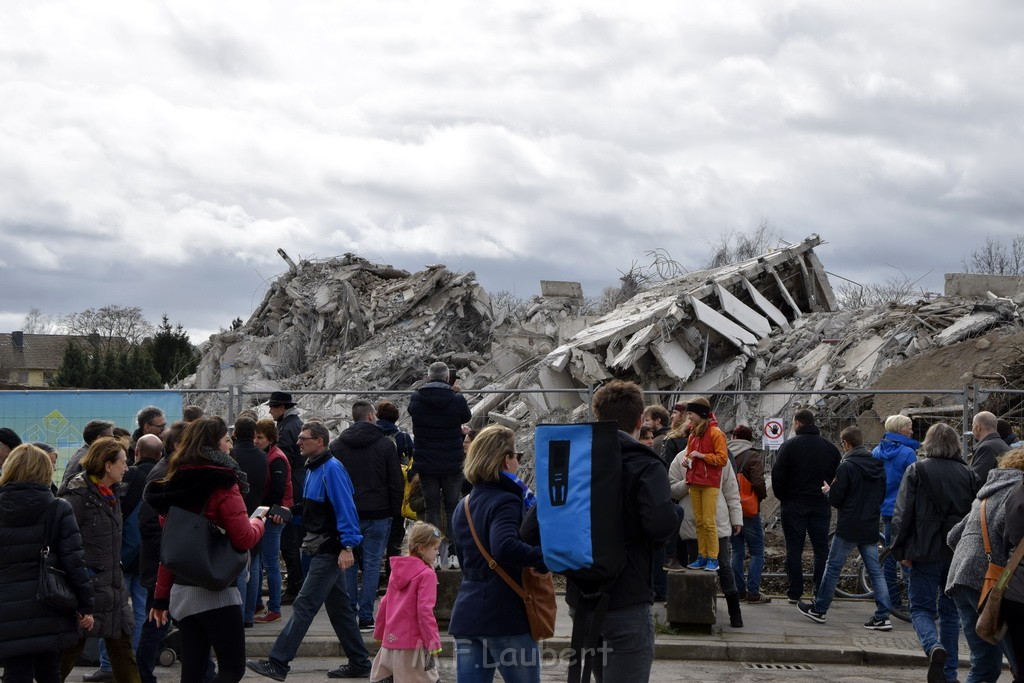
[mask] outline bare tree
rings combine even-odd
[[[881,283],[860,284],[848,280],[839,285],[835,290],[837,302],[841,309],[850,309],[879,306],[880,305],[905,303],[909,300],[921,296],[926,296],[926,292],[922,289],[915,289],[917,284],[923,277],[913,281],[907,276],[901,272],[899,276],[891,276]]]
[[[529,307],[529,301],[510,290],[501,290],[490,295],[493,315],[497,318],[502,315],[522,321]]]
[[[54,317],[48,314],[44,314],[39,308],[31,307],[22,324],[22,331],[28,334],[53,334],[57,332],[59,327],[58,322]]]
[[[976,273],[1002,275],[1024,275],[1024,235],[1017,235],[1007,242],[1000,238],[995,238],[988,235],[982,247],[971,252],[970,256],[962,258],[962,265],[966,273]]]
[[[83,336],[98,335],[105,345],[109,345],[112,340],[123,339],[130,345],[135,345],[155,332],[154,326],[144,318],[141,307],[126,307],[115,305],[109,305],[98,309],[91,308],[65,316],[62,322],[68,333]]]
[[[750,234],[733,230],[723,233],[716,242],[709,242],[711,253],[703,265],[706,269],[715,268],[751,259],[775,248],[781,240],[781,236],[775,227],[767,217],[762,217],[757,227]]]

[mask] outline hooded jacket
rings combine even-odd
[[[730,460],[736,474],[743,474],[750,483],[759,503],[767,497],[767,488],[765,478],[763,457],[760,450],[754,448],[751,441],[743,439],[732,439],[727,442]]]
[[[908,467],[899,491],[892,520],[892,546],[895,559],[917,561],[952,561],[952,552],[946,544],[947,533],[969,512],[978,487],[974,473],[958,455],[944,457],[937,454],[928,456]],[[931,489],[926,485],[925,481],[931,482]],[[926,478],[921,477],[922,470]]]
[[[732,536],[733,526],[740,526],[744,524],[737,479],[731,467],[723,468],[720,490],[716,503],[716,525],[718,538],[726,538]],[[669,467],[669,480],[672,497],[683,512],[683,518],[678,531],[679,538],[686,540],[693,540],[697,538],[695,517],[689,495],[689,486],[685,480],[685,469],[682,464],[682,459],[677,456]]]
[[[47,485],[24,482],[5,484],[0,490],[0,560],[0,658],[69,649],[79,641],[78,629],[74,613],[59,613],[41,605],[35,598],[38,586],[40,552],[44,544],[45,513],[54,498]],[[77,611],[84,614],[93,613],[93,588],[85,567],[81,536],[71,508],[66,501],[58,500],[50,535],[57,541],[50,551],[57,554],[78,599]]]
[[[360,420],[348,427],[330,445],[330,451],[344,466],[352,482],[355,506],[360,520],[373,520],[400,517],[404,493],[404,479],[399,461],[395,442],[381,431],[375,424]]]
[[[886,517],[892,517],[895,503],[905,470],[916,461],[916,452],[921,446],[920,442],[898,433],[887,432],[872,452],[873,457],[880,459],[884,463],[886,482],[886,488],[885,497],[881,507],[881,516]]]
[[[433,612],[436,600],[438,582],[436,572],[421,559],[414,556],[395,556],[390,558],[391,571],[386,592],[379,605],[374,628],[374,639],[381,642],[382,647],[389,649],[420,649],[431,651],[442,648],[438,626]]]
[[[845,541],[860,543],[877,542],[878,536],[880,509],[886,490],[886,475],[883,463],[869,452],[865,446],[861,445],[849,451],[839,465],[835,477],[826,496],[830,505],[837,509],[836,534]]]
[[[93,629],[87,634],[94,637],[117,638],[125,633],[130,634],[134,628],[134,617],[129,606],[129,592],[123,576],[121,565],[122,527],[123,521],[119,496],[113,507],[101,496],[97,487],[84,471],[73,477],[60,492],[61,496],[70,503],[81,532],[84,555],[84,563],[91,577],[95,600],[93,615],[95,621]],[[119,485],[115,490],[115,494],[119,493]]]
[[[417,474],[440,475],[462,472],[464,458],[462,426],[472,418],[465,396],[454,391],[446,382],[434,381],[425,384],[411,395],[408,411],[412,419],[415,442],[413,448],[413,469]]]
[[[258,543],[264,532],[264,522],[260,519],[250,519],[238,483],[238,474],[234,469],[212,462],[208,464],[187,465],[176,470],[169,481],[153,481],[146,487],[145,500],[160,516],[162,525],[171,506],[178,507],[197,513],[202,511],[205,517],[219,527],[224,529],[233,547],[242,551],[250,550]],[[177,582],[174,575],[165,565],[160,564],[155,592],[154,607],[158,609],[167,609],[172,585]],[[233,590],[233,586],[223,590]]]
[[[839,451],[834,444],[822,437],[817,425],[803,425],[796,430],[796,435],[784,442],[778,451],[772,471],[772,486],[774,494],[784,506],[790,504],[799,504],[814,507],[827,507],[828,504],[821,490],[822,481],[833,481],[841,459]]]
[[[945,589],[948,593],[957,584],[979,592],[982,588],[989,561],[985,553],[981,527],[981,501],[987,498],[986,509],[987,528],[991,550],[991,562],[1000,566],[1005,566],[1009,557],[1003,540],[1007,521],[1007,501],[1011,492],[1024,480],[1024,472],[1011,468],[998,468],[991,471],[988,480],[979,491],[967,516],[947,534],[946,544],[954,550]]]

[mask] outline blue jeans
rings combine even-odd
[[[354,563],[346,572],[348,591],[353,608],[357,613],[360,621],[372,621],[374,614],[374,608],[381,570],[381,565],[387,546],[391,525],[391,517],[382,519],[360,520],[360,527],[363,539],[360,545],[360,561]],[[359,586],[359,574],[362,569],[362,587]]]
[[[642,603],[613,610],[609,610],[606,615],[594,661],[593,671],[596,681],[620,682],[647,681],[649,677],[654,656],[654,625],[651,604]]]
[[[147,616],[146,606],[147,596],[147,588],[140,583],[139,574],[124,574],[123,579],[130,594],[133,616],[135,622],[131,640],[131,647],[133,652],[137,650],[143,624]],[[111,672],[112,668],[107,651],[105,639],[100,638],[98,646],[100,669]]]
[[[451,533],[452,514],[461,496],[461,486],[464,474],[460,471],[446,474],[420,474],[420,483],[425,505],[424,520],[441,530],[447,538],[449,548],[452,548]],[[442,501],[445,509],[445,527],[441,522],[441,509]]]
[[[786,570],[789,582],[787,598],[797,600],[802,596],[804,587],[803,564],[802,557],[805,539],[805,535],[810,538],[813,550],[813,584],[815,591],[821,583],[828,554],[828,534],[831,516],[831,509],[827,504],[820,506],[809,506],[802,503],[789,503],[781,506],[781,521],[786,547]]]
[[[898,607],[904,605],[906,587],[909,583],[909,569],[902,565],[890,554],[883,565],[883,573],[889,592],[891,605]],[[886,547],[890,546],[892,542],[891,532],[892,528],[892,517],[883,516],[883,539]],[[903,571],[903,592],[899,591],[900,586],[897,580],[897,571]]]
[[[281,609],[282,579],[282,574],[280,562],[282,529],[284,525],[268,521],[266,522],[264,535],[261,540],[261,547],[259,561],[260,570],[258,574],[262,585],[262,573],[266,574],[269,594],[267,604],[267,611],[280,613]]]
[[[508,636],[455,637],[456,683],[491,683],[494,679],[495,671],[500,671],[504,683],[540,683],[541,659],[539,647],[529,634]]]
[[[887,589],[879,562],[877,541],[861,543],[846,540],[834,535],[824,575],[813,604],[815,611],[825,615],[834,597],[835,590],[847,558],[852,550],[857,548],[864,562],[866,570],[874,588],[874,598],[876,605],[875,620],[887,619],[890,612],[890,603]]]
[[[1012,668],[1014,661],[1012,649],[1005,637],[998,646],[993,645],[978,636],[975,629],[978,616],[977,604],[980,598],[980,591],[961,585],[956,585],[949,592],[959,614],[961,626],[970,651],[970,670],[965,683],[987,683],[998,680],[1002,670],[1002,660],[1005,653]]]
[[[956,680],[958,665],[958,643],[960,628],[959,614],[953,600],[944,593],[950,561],[914,561],[910,577],[909,592],[911,620],[920,643],[925,653],[929,655],[934,645],[941,644],[946,651],[945,672],[948,681]],[[940,624],[936,630],[936,617]]]
[[[346,588],[345,576],[338,565],[338,555],[322,553],[309,558],[308,572],[293,605],[292,615],[278,636],[271,650],[269,659],[288,670],[290,661],[294,658],[314,618],[322,606],[326,605],[327,613],[335,633],[353,668],[369,670],[372,664],[358,627],[356,616],[351,606]]]
[[[252,623],[255,615],[255,607],[259,597],[260,587],[260,556],[259,552],[249,551],[249,571],[244,571],[238,576],[237,585],[242,601],[241,607],[244,623]]]
[[[764,562],[764,535],[761,515],[757,514],[753,517],[743,519],[743,528],[740,534],[735,535],[730,538],[732,553],[731,564],[738,590],[753,595],[760,595],[760,585]],[[750,551],[749,575],[745,578],[743,572],[746,549]]]

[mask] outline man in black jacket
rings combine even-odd
[[[305,474],[305,461],[299,446],[298,437],[303,425],[291,393],[276,391],[271,393],[268,403],[270,415],[277,422],[278,432],[278,446],[288,458],[291,470],[293,497],[293,505],[301,511]],[[299,548],[302,534],[300,517],[296,516],[292,522],[284,525],[281,537],[281,550],[287,573],[287,587],[282,597],[282,605],[291,605],[300,590],[303,580],[303,572],[299,554]]]
[[[472,415],[453,373],[444,362],[437,361],[429,365],[426,383],[411,395],[408,411],[412,419],[415,440],[411,476],[419,475],[425,506],[424,520],[441,529],[441,507],[443,502],[445,515],[445,529],[451,529],[451,516],[460,497],[463,478],[462,472],[464,456],[462,425],[470,421]],[[455,557],[450,541],[442,550],[442,560]]]
[[[810,603],[799,603],[798,610],[813,621],[823,624],[846,560],[854,547],[859,551],[874,587],[875,613],[864,625],[865,629],[885,631],[893,630],[889,619],[890,605],[888,591],[878,560],[878,533],[880,518],[880,507],[886,492],[884,463],[873,456],[863,444],[862,430],[849,426],[841,434],[841,445],[845,456],[838,468],[834,482],[823,481],[821,488],[831,506],[837,508],[837,525],[824,575],[815,599]]]
[[[797,604],[802,596],[804,585],[802,557],[806,537],[810,538],[814,556],[813,583],[815,592],[821,583],[828,554],[828,534],[832,511],[821,489],[822,482],[833,481],[841,458],[838,449],[821,435],[811,411],[802,408],[794,414],[795,436],[783,443],[779,450],[772,471],[772,488],[781,505],[781,520],[786,546],[786,570],[789,583],[787,594],[790,604]]]
[[[232,434],[234,442],[231,451],[231,456],[247,476],[249,487],[247,493],[243,494],[247,513],[251,515],[261,504],[267,487],[269,472],[267,453],[255,444],[256,424],[252,418],[240,417],[235,421]],[[240,573],[237,585],[242,598],[243,620],[245,627],[251,627],[254,622],[257,601],[260,596],[260,586],[259,573],[261,545],[258,544],[249,551],[250,559],[250,571]]]
[[[330,451],[345,467],[352,482],[362,539],[360,558],[346,571],[350,598],[357,605],[360,629],[370,631],[374,626],[373,613],[381,568],[394,516],[400,516],[404,491],[404,480],[399,461],[395,441],[387,436],[375,425],[376,414],[371,403],[362,400],[354,402],[352,410],[353,424],[346,429],[330,445]],[[362,585],[360,589],[358,577],[362,569]]]
[[[979,486],[985,483],[989,473],[996,465],[997,459],[1010,450],[1010,446],[998,435],[998,420],[993,413],[986,411],[978,412],[973,418],[971,430],[975,443],[970,465],[977,478]]]
[[[653,588],[653,571],[655,554],[673,535],[678,534],[680,521],[672,501],[667,472],[659,456],[637,440],[642,422],[644,407],[643,391],[635,383],[613,380],[594,393],[593,408],[596,420],[617,422],[622,461],[622,478],[626,565],[608,591],[609,603],[600,634],[599,656],[594,657],[594,671],[598,681],[647,681],[654,655]],[[580,587],[569,580],[566,600],[575,610],[580,596]]]

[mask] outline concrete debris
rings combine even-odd
[[[289,265],[242,328],[215,335],[201,347],[202,363],[183,388],[208,389],[239,385],[244,392],[323,391],[322,395],[304,396],[301,406],[307,416],[317,416],[336,429],[345,426],[356,394],[336,395],[329,391],[371,392],[382,390],[408,390],[420,381],[429,362],[440,359],[455,367],[472,405],[475,426],[496,422],[519,431],[520,445],[529,448],[534,423],[588,420],[591,388],[611,378],[633,379],[647,389],[674,392],[661,401],[666,405],[689,396],[713,394],[720,424],[760,424],[766,417],[789,416],[797,405],[858,414],[871,408],[869,398],[829,393],[841,389],[870,389],[912,359],[966,346],[978,353],[985,346],[973,344],[983,334],[1024,328],[1019,309],[1024,296],[945,297],[859,310],[839,310],[827,276],[813,249],[822,241],[815,236],[751,260],[667,280],[643,290],[604,316],[580,315],[584,301],[579,283],[547,281],[519,319],[510,314],[494,315],[489,298],[471,273],[458,274],[438,264],[413,274],[351,255],[295,264],[282,253]],[[943,385],[917,386],[920,374],[903,380],[905,389],[948,389],[961,386],[961,373],[991,371],[965,364],[933,379]],[[899,398],[908,414],[944,414],[956,408],[948,398],[935,403],[926,397],[917,403]],[[389,397],[405,408],[407,397]],[[892,407],[880,401],[874,410]]]

